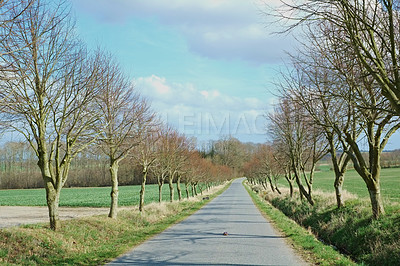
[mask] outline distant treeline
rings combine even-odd
[[[9,142],[0,147],[0,189],[39,188],[44,188],[43,179],[39,168],[37,164],[37,158],[28,144],[21,142]],[[89,151],[79,155],[72,163],[68,179],[65,185],[67,187],[90,187],[109,186],[111,185],[108,160],[103,156],[99,156]],[[119,180],[121,185],[139,185],[142,177],[142,172],[139,166],[128,159],[121,163],[119,170]],[[148,183],[156,183],[156,180],[150,175],[148,178]]]
[[[37,164],[38,160],[32,148],[27,142],[8,142],[0,146],[0,189],[14,189],[43,188],[44,186],[40,170]],[[98,150],[88,149],[81,153],[72,161],[65,187],[98,187],[111,185],[109,166],[109,159],[102,153]],[[200,149],[200,153],[201,157],[206,158],[215,164],[229,167],[235,171],[235,176],[241,175],[243,164],[254,151],[259,144],[251,143],[243,143],[232,137],[227,137],[214,141],[205,142]],[[118,173],[119,185],[140,185],[143,174],[141,166],[134,160],[128,157],[120,163]],[[152,172],[148,172],[146,184],[157,184],[157,178]]]
[[[39,188],[43,188],[43,180],[37,162],[37,158],[28,144],[23,142],[8,142],[0,147],[0,189]],[[72,163],[68,179],[65,186],[68,187],[90,187],[109,186],[111,185],[108,159],[103,155],[99,155],[96,152],[88,150],[77,157]],[[242,172],[243,163],[254,151],[259,144],[249,143],[242,143],[236,139],[232,138],[228,138],[217,141],[212,141],[202,147],[202,156],[208,158],[214,162],[237,169],[237,175]],[[142,177],[142,172],[140,166],[128,158],[122,161],[118,172],[119,176],[119,181],[121,185],[139,185]],[[400,150],[387,151],[382,153],[382,161],[381,163],[383,168],[400,167]],[[147,184],[153,184],[157,183],[156,177],[149,173]],[[323,164],[330,164],[330,155],[326,155],[321,162]]]
[[[381,155],[381,167],[384,168],[400,168],[400,149],[394,149],[396,150],[383,151]],[[320,164],[326,164],[331,165],[331,155],[327,153],[322,160],[321,158]],[[363,157],[364,155],[365,159],[369,157],[367,152],[363,152]],[[353,167],[351,163],[349,165],[349,169],[353,169]],[[337,156],[340,156],[341,152],[337,152]],[[333,170],[333,167],[331,166],[330,170]],[[318,168],[317,166],[317,170],[319,170]]]

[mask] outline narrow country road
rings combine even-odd
[[[243,179],[238,179],[222,194],[189,218],[178,224],[171,227],[165,231],[112,262],[108,265],[220,265],[306,265],[285,242],[283,238],[277,235],[269,223],[254,205],[250,197],[242,184]],[[224,236],[224,231],[229,234]]]

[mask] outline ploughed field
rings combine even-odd
[[[91,187],[89,188],[63,188],[61,192],[60,202],[60,206],[73,207],[110,207],[110,197],[111,187]],[[22,189],[0,190],[0,206],[46,206],[45,188],[40,189]],[[140,185],[135,186],[119,186],[119,206],[129,206],[138,205],[139,199]],[[145,204],[158,201],[158,185],[146,185],[145,196]],[[163,186],[163,195],[162,197],[163,201],[169,201],[169,189],[168,184]],[[186,197],[184,186],[182,184],[182,196]],[[174,196],[177,200],[177,192],[175,188]]]

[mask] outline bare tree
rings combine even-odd
[[[118,205],[118,171],[120,162],[128,156],[132,150],[146,138],[147,131],[154,119],[154,115],[150,109],[150,107],[146,100],[142,98],[139,94],[134,92],[134,89],[128,77],[123,74],[119,66],[111,57],[106,55],[102,59],[103,75],[102,86],[97,98],[98,106],[99,106],[102,123],[106,125],[99,139],[102,151],[109,157],[109,166],[112,186],[111,193],[111,203],[109,215],[110,218],[116,218]]]
[[[335,70],[340,73],[347,89],[341,90],[339,96],[345,99],[359,114],[361,121],[360,127],[369,149],[368,158],[363,158],[357,137],[347,131],[343,133],[343,138],[350,147],[348,154],[351,158],[357,171],[367,185],[371,201],[373,216],[377,219],[384,211],[380,193],[380,158],[382,151],[391,135],[399,128],[398,117],[400,113],[400,90],[399,55],[400,36],[399,31],[400,20],[399,11],[399,3],[395,1],[377,0],[365,1],[357,0],[349,1],[341,0],[337,1],[329,0],[314,0],[305,2],[295,1],[288,3],[283,3],[279,17],[294,22],[288,29],[292,29],[302,25],[306,25],[319,33],[313,41],[323,42],[327,43],[326,48],[320,55],[325,55]]]
[[[98,122],[98,116],[93,110],[93,100],[97,94],[98,77],[99,72],[97,58],[89,58],[86,51],[74,34],[74,27],[67,9],[61,4],[53,8],[41,1],[36,1],[25,10],[14,23],[13,30],[16,34],[9,35],[6,40],[0,43],[1,50],[6,52],[2,57],[2,61],[7,67],[7,72],[2,74],[9,78],[2,81],[1,99],[5,102],[2,111],[3,120],[8,122],[8,127],[21,133],[27,140],[35,152],[45,186],[51,229],[56,230],[60,225],[58,211],[59,200],[61,189],[67,180],[70,164],[73,158],[96,139],[97,135],[93,128],[93,124]]]
[[[186,158],[186,153],[188,149],[188,143],[186,138],[183,134],[179,134],[177,131],[173,131],[168,137],[168,157],[167,161],[168,167],[168,183],[170,191],[170,201],[172,202],[174,199],[174,191],[173,182],[176,176],[176,181],[179,201],[181,200],[180,177],[180,173],[184,165]]]
[[[282,5],[275,14],[280,18],[284,20],[293,22],[288,26],[288,30],[298,27],[299,25],[320,23],[326,21],[335,25],[335,28],[342,33],[342,37],[335,40],[336,44],[347,49],[351,49],[353,54],[357,57],[362,67],[364,73],[368,73],[375,81],[381,90],[381,94],[389,100],[393,110],[400,116],[400,67],[399,62],[400,40],[400,25],[399,4],[397,1],[385,0],[372,0],[368,1],[356,0],[351,1],[343,0],[323,0],[299,1],[295,0],[290,3],[282,0]]]
[[[169,143],[169,137],[172,133],[173,129],[167,126],[160,126],[159,132],[160,136],[156,144],[156,159],[152,168],[151,167],[151,171],[157,178],[158,187],[159,193],[159,202],[163,201],[162,200],[162,189],[166,178],[167,178],[169,171],[169,150],[170,152]]]
[[[351,122],[341,129],[342,135],[337,127],[334,127],[340,138],[339,139],[342,143],[346,142],[350,149],[344,150],[352,160],[355,168],[366,184],[369,191],[373,214],[375,218],[379,217],[384,211],[383,205],[380,194],[380,162],[381,154],[387,142],[391,136],[400,126],[399,119],[388,100],[382,94],[381,85],[375,79],[364,67],[362,61],[353,49],[346,49],[338,44],[338,40],[342,39],[344,34],[338,30],[336,25],[329,22],[325,22],[320,25],[319,30],[324,38],[319,37],[319,43],[325,43],[324,47],[319,47],[319,55],[325,58],[329,61],[331,67],[341,79],[340,86],[326,92],[336,98],[336,102],[345,102],[348,110],[347,118]],[[368,159],[362,155],[359,138],[360,131],[368,143]],[[347,145],[342,144],[343,148]]]
[[[372,208],[373,217],[377,218],[384,213],[383,203],[381,198],[380,185],[381,155],[389,139],[400,126],[399,118],[395,116],[393,112],[385,111],[391,108],[387,100],[381,94],[374,81],[362,73],[349,72],[345,74],[351,89],[354,93],[354,98],[347,99],[355,105],[360,115],[360,124],[362,131],[362,135],[368,143],[368,158],[365,158],[362,153],[362,148],[358,139],[350,131],[344,131],[344,139],[350,146],[352,152],[347,152],[351,158],[355,168],[366,184],[369,192]]]
[[[36,1],[34,0],[4,0],[0,2],[0,28],[2,29],[0,35],[0,42],[6,41],[8,38],[12,38],[11,35],[14,37],[18,37],[18,30],[14,30],[16,24],[21,22],[19,21],[27,18],[22,14],[27,11],[30,6]],[[13,47],[17,50],[9,49],[4,49],[0,52],[0,56],[12,53],[22,48],[23,47]],[[5,64],[1,67],[7,67]]]
[[[293,185],[295,181],[295,177],[292,173],[291,166],[290,153],[288,153],[288,148],[285,142],[281,141],[283,139],[275,138],[271,145],[273,148],[273,154],[272,152],[273,162],[272,164],[276,169],[273,171],[276,172],[278,176],[283,175],[287,181],[289,186],[289,193],[290,197],[293,197],[294,189]]]
[[[276,191],[276,185],[273,181],[273,160],[272,147],[266,144],[260,144],[257,149],[249,160],[244,166],[243,169],[245,173],[248,178],[253,180],[253,183],[257,183],[263,186],[264,189],[268,189],[268,182],[273,193]]]
[[[212,143],[212,148],[214,155],[213,161],[217,164],[225,165],[232,168],[237,172],[243,165],[245,158],[246,158],[244,145],[237,139],[230,136],[226,136]]]
[[[327,145],[323,137],[321,129],[315,125],[307,114],[305,109],[297,103],[284,97],[275,108],[275,111],[269,115],[270,124],[269,129],[271,136],[277,141],[285,143],[286,154],[290,160],[290,166],[300,191],[300,198],[304,196],[311,205],[315,205],[312,195],[312,187],[316,163],[327,153]],[[302,180],[306,183],[306,187],[303,185]]]
[[[184,176],[183,180],[185,184],[185,188],[186,196],[188,199],[190,196],[189,189],[189,185],[192,189],[193,187],[193,183],[197,180],[204,180],[209,172],[210,168],[212,167],[212,163],[201,157],[199,153],[197,151],[193,151],[188,153],[188,163],[185,163],[183,173],[184,171]],[[194,190],[192,195],[193,196],[194,194]]]
[[[159,128],[152,126],[154,127],[148,127],[146,132],[144,132],[145,136],[141,143],[140,143],[132,154],[135,160],[142,168],[142,174],[143,174],[142,178],[140,194],[139,207],[139,211],[142,212],[144,205],[145,189],[145,185],[147,180],[147,176],[150,170],[153,166],[157,159],[157,150],[158,142],[160,139],[160,132]]]
[[[260,162],[259,169],[261,175],[269,181],[270,187],[272,191],[280,193],[279,189],[276,183],[281,173],[282,173],[280,165],[281,162],[277,163],[275,155],[276,152],[272,146],[268,144],[262,144],[259,148],[255,155],[259,162]]]
[[[297,102],[305,108],[312,119],[322,130],[328,142],[333,166],[335,174],[335,179],[334,184],[338,208],[343,207],[342,189],[344,180],[344,176],[350,159],[351,150],[350,145],[343,140],[344,137],[343,132],[344,130],[357,139],[360,132],[359,127],[355,127],[358,119],[355,114],[355,109],[352,104],[337,95],[337,91],[343,91],[343,86],[346,86],[341,79],[340,73],[334,70],[325,55],[326,51],[320,42],[307,45],[303,45],[302,49],[297,57],[292,56],[292,66],[294,69],[290,74],[283,74],[285,82],[285,97],[289,98],[293,101]],[[314,37],[313,32],[310,31],[310,35]],[[338,156],[338,147],[341,151]],[[315,41],[315,37],[309,39]]]
[[[181,183],[182,176],[190,172],[191,165],[189,165],[190,161],[189,160],[190,154],[194,152],[195,150],[195,139],[191,138],[187,138],[185,135],[181,135],[179,139],[179,152],[175,158],[175,166],[177,173],[176,186],[179,200],[182,200],[182,193],[180,185]]]

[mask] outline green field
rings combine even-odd
[[[381,176],[381,190],[382,196],[384,200],[400,202],[400,168],[386,168],[382,169]],[[368,191],[366,185],[362,179],[355,170],[351,169],[346,172],[345,177],[343,188],[349,192],[363,198],[369,197]],[[330,192],[334,192],[334,172],[329,169],[329,166],[321,166],[320,171],[316,172],[313,184],[313,189],[318,189]],[[282,185],[287,185],[287,181],[282,177],[279,182]]]
[[[93,187],[89,188],[65,188],[61,190],[60,206],[77,207],[108,207],[110,204],[110,187]],[[46,202],[45,189],[17,189],[13,190],[0,190],[0,206],[46,206]],[[119,189],[119,206],[127,206],[138,205],[140,186],[121,186]],[[145,198],[145,204],[158,201],[158,185],[146,185]],[[163,200],[165,201],[169,200],[169,189],[168,185],[163,185]],[[177,199],[177,193],[175,188],[175,199]],[[186,196],[186,192],[182,190],[183,196]],[[184,185],[180,188],[184,189]]]

